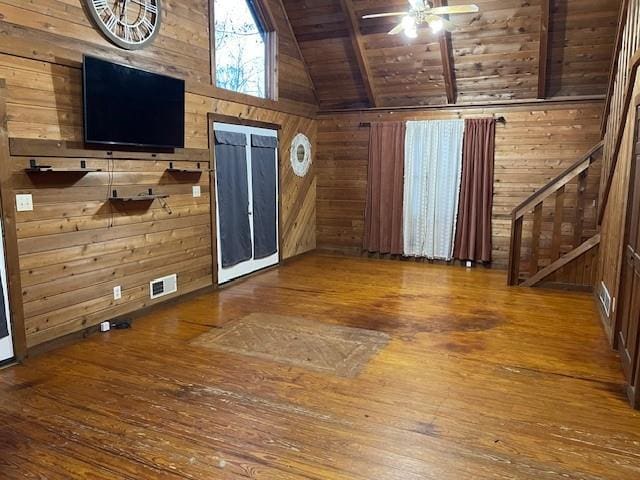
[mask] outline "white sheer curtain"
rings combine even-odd
[[[403,226],[404,254],[408,256],[425,257],[432,259],[452,260],[460,186],[464,124],[464,120],[447,120],[445,121],[430,121],[408,122],[405,143],[405,168]]]

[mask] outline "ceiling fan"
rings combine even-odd
[[[416,38],[418,34],[417,29],[418,25],[427,24],[433,32],[437,33],[443,30],[450,31],[454,30],[456,25],[441,16],[444,15],[470,13],[475,13],[479,11],[479,7],[473,4],[469,5],[437,7],[433,7],[431,2],[423,0],[409,0],[411,7],[408,12],[392,12],[367,15],[363,16],[363,19],[367,19],[387,17],[403,17],[399,25],[392,29],[388,34],[395,35],[404,31],[405,35],[410,38]]]

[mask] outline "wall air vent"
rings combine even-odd
[[[611,307],[612,301],[611,296],[604,282],[601,282],[599,293],[599,299],[603,309],[607,316],[610,317],[611,313]]]
[[[150,282],[150,295],[151,299],[153,299],[167,295],[177,292],[177,275],[173,274],[168,276],[157,279]]]

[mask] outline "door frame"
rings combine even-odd
[[[21,284],[16,223],[15,198],[13,194],[11,179],[11,158],[6,109],[7,91],[5,80],[0,78],[0,220],[3,224],[6,275],[7,279],[7,295],[9,300],[10,322],[13,340],[14,360],[21,361],[26,357],[28,352],[27,347]]]
[[[210,162],[209,183],[210,209],[211,224],[212,272],[212,280],[215,288],[220,288],[218,276],[218,247],[217,228],[216,175],[215,141],[214,132],[214,123],[225,123],[235,125],[273,130],[278,131],[277,173],[278,171],[278,200],[277,205],[278,227],[278,263],[266,269],[277,267],[282,261],[282,211],[281,207],[282,189],[281,160],[280,137],[280,133],[282,129],[281,125],[211,112],[207,113]],[[264,271],[264,269],[233,280],[224,284],[224,286],[231,285],[252,275]]]
[[[635,115],[634,122],[633,147],[631,153],[632,158],[629,170],[626,205],[620,257],[618,265],[617,297],[619,301],[617,302],[613,330],[613,345],[621,356],[625,355],[623,343],[620,338],[623,322],[622,316],[625,309],[621,302],[626,288],[624,275],[626,268],[627,246],[630,238],[632,226],[632,205],[635,195],[640,192],[636,192],[636,176],[640,174],[640,150],[636,147],[640,139],[640,94],[634,100]],[[636,355],[636,368],[635,379],[626,379],[628,383],[626,388],[629,401],[634,408],[640,408],[640,351]]]
[[[4,247],[4,222],[0,221],[0,233],[1,237],[0,248],[0,283],[1,289],[0,296],[2,308],[5,311],[0,312],[5,318],[8,335],[0,340],[2,356],[0,359],[0,365],[7,363],[11,363],[15,360],[16,354],[13,333],[13,325],[9,292],[9,280],[6,255],[6,251]],[[4,358],[5,350],[9,356]]]

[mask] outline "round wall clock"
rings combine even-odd
[[[295,174],[300,177],[304,177],[307,173],[310,167],[312,161],[311,158],[311,144],[308,138],[304,134],[300,133],[292,140],[290,162]]]
[[[149,44],[157,34],[160,28],[161,18],[161,0],[86,0],[92,17],[105,36],[119,47],[130,50],[139,49]]]

